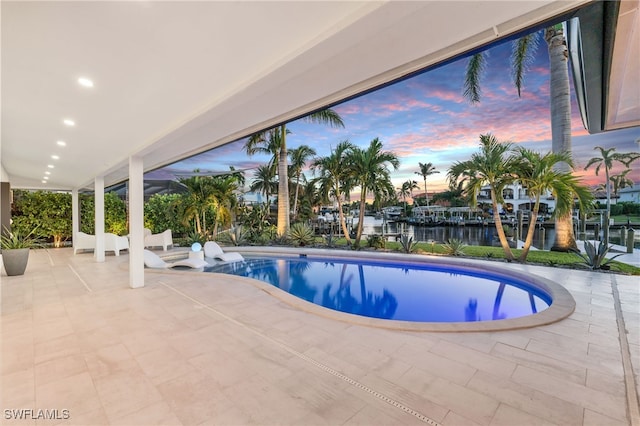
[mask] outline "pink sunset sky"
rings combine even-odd
[[[482,96],[480,104],[470,105],[462,96],[466,57],[448,64],[364,95],[333,107],[343,119],[346,127],[337,129],[299,120],[289,123],[288,148],[294,148],[304,144],[314,148],[319,156],[327,155],[340,141],[347,140],[363,148],[376,137],[383,141],[384,149],[394,152],[400,159],[400,169],[392,174],[394,186],[399,187],[405,180],[415,180],[423,188],[422,177],[414,173],[420,169],[418,163],[432,162],[440,173],[432,175],[426,180],[429,192],[447,190],[446,176],[448,168],[456,161],[465,161],[478,147],[480,134],[493,133],[500,141],[510,141],[544,153],[551,150],[551,133],[549,103],[549,68],[546,44],[542,39],[535,60],[525,77],[525,86],[520,99],[511,81],[509,69],[510,42],[489,49],[488,63],[482,82]],[[607,148],[615,147],[617,153],[640,151],[640,127],[590,135],[584,129],[574,95],[572,109],[572,144],[576,175],[582,176],[588,186],[604,183],[604,175],[596,176],[593,169],[583,170],[589,159],[597,155],[596,146]],[[196,170],[218,172],[228,171],[229,165],[246,171],[247,182],[251,182],[254,168],[269,161],[267,156],[248,157],[242,149],[244,143],[243,139],[147,174],[148,179],[172,179],[177,174],[185,174]],[[634,182],[640,182],[640,162],[636,162],[629,176]],[[622,166],[617,166],[612,173],[623,171]],[[313,177],[308,170],[307,177]]]

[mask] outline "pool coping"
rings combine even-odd
[[[225,251],[235,251],[244,253],[274,255],[281,254],[289,256],[325,257],[346,258],[356,260],[371,260],[429,265],[462,267],[469,270],[506,276],[525,281],[551,296],[552,304],[542,312],[523,317],[499,320],[470,322],[418,322],[378,319],[340,312],[320,306],[299,298],[277,287],[255,279],[242,277],[237,278],[252,285],[287,304],[303,311],[342,322],[364,326],[394,330],[430,332],[480,332],[503,331],[535,327],[553,323],[566,318],[574,312],[576,303],[569,291],[557,283],[543,277],[506,268],[499,263],[450,257],[396,253],[381,253],[366,251],[354,251],[308,248],[301,248],[266,246],[240,246],[238,247],[225,247]]]

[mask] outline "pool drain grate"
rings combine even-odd
[[[441,426],[436,421],[385,395],[380,393],[369,387],[335,370],[330,367],[315,360],[270,337],[263,334],[249,326],[219,311],[214,308],[199,301],[163,282],[159,281],[159,283],[185,298],[202,307],[213,312],[231,322],[272,343],[293,355],[336,377],[357,388],[411,415],[425,423],[434,426]]]

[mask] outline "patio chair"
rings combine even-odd
[[[151,230],[145,227],[144,232],[144,247],[163,247],[163,251],[167,251],[167,246],[173,246],[172,235],[171,229],[168,229],[161,233],[157,234],[152,234]]]
[[[156,254],[150,251],[145,249],[144,252],[144,262],[146,267],[153,269],[166,269],[176,267],[187,267],[195,269],[200,269],[210,265],[207,262],[201,259],[194,258],[190,258],[181,260],[174,262],[169,263],[164,261]]]
[[[88,234],[83,232],[78,232],[75,237],[75,240],[73,241],[74,255],[76,254],[78,250],[95,250],[96,242],[95,235]]]
[[[209,241],[204,244],[204,256],[207,258],[217,259],[226,262],[238,262],[245,261],[243,257],[240,253],[234,252],[224,252],[220,246],[215,242]]]
[[[111,233],[104,233],[104,239],[105,251],[113,251],[116,256],[120,256],[119,255],[120,250],[124,250],[129,249],[129,239],[125,236],[119,236],[115,234]]]

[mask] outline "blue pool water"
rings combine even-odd
[[[551,303],[550,295],[521,281],[500,275],[447,266],[417,265],[404,265],[346,259],[333,259],[290,257],[253,257],[246,254],[244,263],[225,264],[207,268],[205,271],[232,274],[252,278],[266,282],[309,302],[339,311],[368,317],[419,322],[460,322],[483,321],[515,318],[530,315],[548,308]]]

